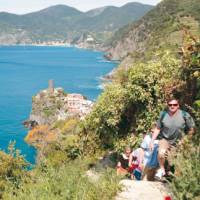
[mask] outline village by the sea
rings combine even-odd
[[[10,141],[15,141],[16,143],[15,147],[21,151],[21,152],[29,162],[34,163],[35,161],[36,152],[34,148],[28,145],[24,140],[28,130],[22,124],[24,120],[28,119],[31,111],[32,97],[41,91],[47,88],[49,80],[54,80],[55,87],[62,87],[66,93],[76,93],[87,97],[88,100],[95,101],[98,96],[102,91],[101,82],[101,78],[112,70],[117,65],[116,63],[107,61],[103,56],[103,52],[100,52],[69,47],[27,46],[8,46],[6,47],[0,47],[0,149],[6,151]]]

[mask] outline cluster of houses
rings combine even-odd
[[[77,113],[82,117],[83,117],[88,114],[91,110],[93,105],[93,102],[84,98],[85,97],[80,94],[76,94],[75,93],[71,94],[68,94],[66,98],[67,98],[67,104],[68,112],[73,113]]]
[[[64,46],[68,47],[71,46],[70,43],[64,40],[58,40],[56,41],[42,41],[32,42],[31,46],[32,45],[37,46]]]

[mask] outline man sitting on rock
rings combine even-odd
[[[167,101],[168,107],[166,111],[161,112],[160,116],[157,122],[157,126],[154,131],[150,145],[150,149],[153,150],[154,146],[154,141],[156,138],[159,139],[158,159],[160,167],[156,175],[157,178],[160,179],[166,174],[164,166],[166,158],[168,154],[168,152],[172,147],[176,146],[177,142],[182,138],[183,132],[185,135],[185,133],[191,136],[193,135],[194,131],[195,124],[193,119],[190,115],[190,114],[184,111],[179,108],[179,102],[177,99],[173,98]]]

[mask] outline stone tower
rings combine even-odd
[[[53,80],[49,80],[49,85],[48,90],[50,94],[53,94],[54,92],[54,81]]]

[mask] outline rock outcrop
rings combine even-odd
[[[53,92],[47,89],[40,92],[35,96],[32,99],[32,110],[30,116],[29,121],[34,122],[32,121],[38,122],[36,123],[40,125],[43,124],[50,124],[57,120],[62,119],[66,119],[68,115],[67,108],[67,95],[62,88],[55,88]]]
[[[59,120],[65,120],[69,118],[70,117],[74,117],[74,116],[78,117],[82,120],[91,110],[93,105],[92,101],[88,100],[83,96],[80,94],[66,94],[62,88],[54,88],[52,82],[50,82],[50,84],[49,88],[41,91],[35,96],[33,96],[32,101],[32,110],[30,116],[28,120],[24,122],[24,125],[28,128],[32,128],[38,125],[50,125]]]
[[[140,23],[136,23],[133,28],[129,31],[127,35],[122,38],[121,40],[117,41],[115,45],[113,45],[108,49],[108,53],[107,55],[108,59],[117,60],[122,60],[126,57],[127,57],[130,52],[139,51],[139,52],[143,52],[145,51],[145,47],[150,36],[148,32],[147,24],[141,20],[141,22]],[[123,52],[122,50],[123,48]]]

